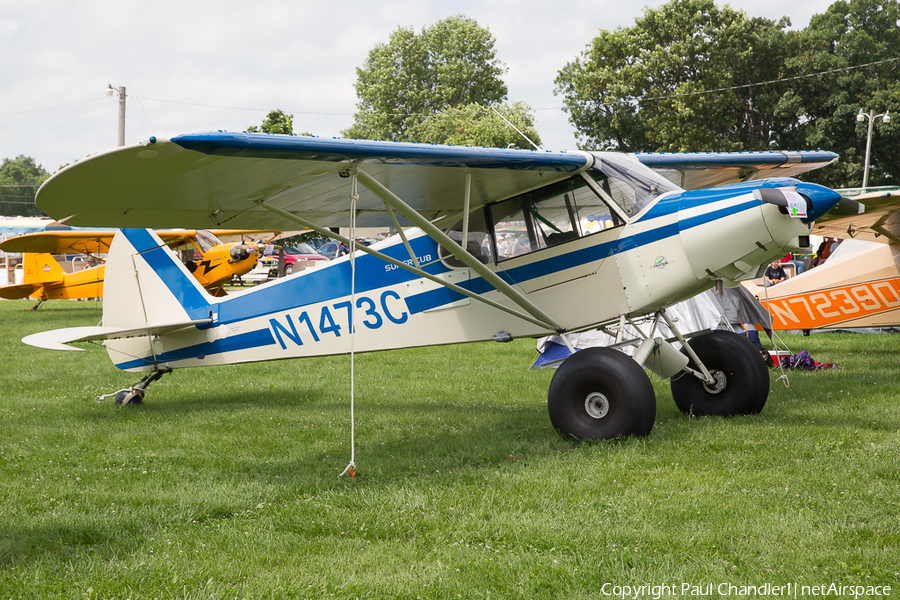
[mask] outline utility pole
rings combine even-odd
[[[889,124],[891,121],[888,110],[883,114],[873,115],[874,111],[865,114],[861,108],[856,118],[857,122],[862,122],[868,118],[867,142],[866,147],[862,187],[864,190],[867,188],[871,146],[872,141],[874,120],[881,116],[883,124]]]
[[[120,86],[115,89],[110,83],[106,90],[107,96],[111,96],[115,93],[117,93],[119,97],[118,118],[118,146],[120,147],[125,145],[125,119],[126,97],[126,90],[125,86]]]

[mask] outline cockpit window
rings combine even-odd
[[[583,177],[579,175],[489,206],[470,214],[467,250],[482,262],[499,262],[585,236],[622,223],[605,202],[592,190]],[[461,267],[463,263],[442,248],[438,253],[447,265]],[[448,230],[448,235],[458,243],[462,238],[462,220]]]
[[[467,250],[481,262],[500,262],[623,225],[625,219],[635,215],[660,195],[679,188],[628,154],[594,152],[595,165],[587,172],[479,209],[470,215]],[[441,247],[439,254],[446,264],[457,267],[465,265]],[[460,243],[462,237],[462,220],[446,231],[451,238]]]
[[[203,230],[196,230],[196,241],[201,250],[204,254],[214,247],[223,243],[220,240],[210,232]]]
[[[469,229],[467,233],[467,241],[466,248],[476,259],[485,264],[493,261],[493,244],[483,209],[479,209],[470,214]],[[441,246],[439,250],[439,256],[447,265],[455,267],[465,267],[464,263]],[[447,230],[448,236],[461,245],[463,224],[460,220],[456,225]]]

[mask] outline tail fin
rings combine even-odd
[[[39,347],[58,350],[79,350],[68,343],[104,340],[110,358],[118,368],[130,371],[151,371],[167,366],[165,336],[195,333],[197,327],[209,326],[217,313],[218,305],[156,234],[148,230],[130,229],[117,232],[110,247],[105,269],[103,327],[79,327],[42,332],[22,338],[24,343]]]
[[[103,322],[104,328],[130,330],[163,326],[212,318],[217,308],[212,298],[162,240],[150,230],[138,229],[123,229],[116,233],[107,256],[104,286],[104,303]],[[118,366],[128,362],[132,366],[136,358],[145,361],[148,369],[156,363],[156,356],[163,353],[161,342],[148,335],[132,338],[107,340],[106,345],[110,358]]]
[[[47,253],[32,253],[26,252],[23,256],[23,265],[24,273],[23,284],[46,284],[60,282],[63,280],[66,273],[52,255]]]

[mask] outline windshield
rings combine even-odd
[[[317,254],[319,253],[306,243],[299,243],[292,247],[285,247],[284,249],[287,254],[296,255],[308,255]]]
[[[591,176],[629,216],[634,216],[659,196],[670,191],[678,191],[680,188],[630,155],[610,152],[592,152],[597,161],[589,172]]]
[[[223,244],[218,238],[209,232],[204,230],[196,230],[196,238],[197,244],[204,254],[215,246]]]

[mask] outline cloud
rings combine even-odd
[[[582,52],[599,30],[631,26],[644,7],[616,0],[573,0],[563,3],[529,0],[458,1],[348,0],[337,2],[270,0],[250,3],[243,0],[54,2],[47,0],[13,0],[6,5],[0,25],[0,53],[9,59],[0,64],[0,159],[28,155],[52,172],[64,164],[115,146],[117,134],[117,102],[103,94],[107,84],[127,86],[126,143],[133,144],[151,136],[164,137],[200,130],[240,130],[262,121],[268,111],[277,108],[293,113],[295,130],[333,137],[352,123],[357,101],[354,86],[357,71],[374,45],[387,42],[391,33],[400,26],[419,30],[449,16],[465,13],[494,34],[499,59],[508,66],[509,99],[525,101],[535,108],[542,140],[549,149],[573,148],[576,143],[559,98],[552,95],[558,70]],[[805,26],[811,14],[825,11],[824,3],[799,0],[789,6],[770,0],[742,0],[728,2],[754,16],[777,18],[789,9],[795,28]]]

